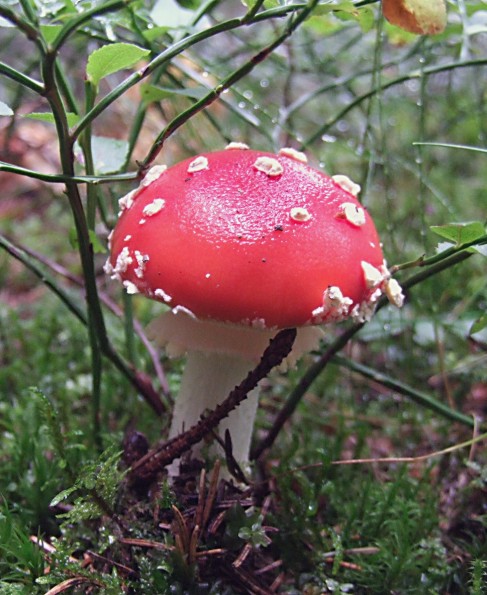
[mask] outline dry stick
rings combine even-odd
[[[251,452],[250,458],[254,460],[258,459],[266,449],[271,447],[280,431],[286,422],[290,418],[306,392],[311,385],[324,370],[335,354],[345,347],[349,340],[363,327],[365,323],[357,323],[348,329],[341,335],[334,342],[321,356],[315,363],[310,366],[290,395],[276,417],[272,426],[264,438]],[[437,262],[426,269],[418,273],[402,283],[403,289],[408,289],[428,278],[472,256],[471,252],[459,252],[447,258],[443,261]],[[387,300],[381,299],[376,310],[386,306]]]
[[[233,410],[239,406],[241,402],[247,398],[247,394],[256,387],[259,381],[266,377],[273,368],[281,363],[291,350],[296,336],[296,329],[286,329],[279,332],[272,340],[264,352],[258,365],[248,373],[247,377],[237,386],[233,389],[226,399],[191,428],[149,452],[132,466],[129,474],[135,479],[149,481],[161,470],[201,440],[215,428]]]

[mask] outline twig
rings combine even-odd
[[[197,113],[210,105],[221,96],[222,93],[248,74],[258,65],[264,61],[274,50],[285,42],[303,21],[313,10],[319,0],[311,0],[294,19],[291,19],[284,31],[276,39],[253,56],[244,64],[229,75],[189,108],[178,115],[167,125],[159,135],[153,144],[147,156],[140,164],[139,170],[141,175],[148,169],[161,150],[165,141],[181,126]]]
[[[358,323],[345,330],[320,357],[315,363],[310,366],[291,393],[276,417],[269,431],[259,444],[251,452],[251,459],[258,459],[274,442],[281,429],[293,413],[308,389],[316,379],[324,370],[333,357],[346,346],[349,341],[362,329],[365,323]],[[469,258],[474,255],[461,247],[457,252],[449,254],[442,260],[436,262],[426,269],[417,273],[402,283],[402,287],[406,290],[411,288],[425,280]],[[378,302],[377,311],[387,305],[387,300],[383,298]],[[467,425],[471,425],[470,417]]]
[[[296,329],[287,329],[279,332],[266,349],[259,363],[247,376],[228,396],[224,401],[188,430],[184,432],[148,453],[134,464],[129,473],[136,478],[148,481],[155,477],[158,472],[189,449],[193,445],[197,443],[213,430],[220,422],[246,398],[248,393],[256,387],[259,381],[266,377],[273,368],[281,363],[291,350],[296,334]]]
[[[264,438],[251,452],[250,459],[257,459],[261,456],[263,452],[271,446],[284,425],[293,413],[306,392],[334,355],[344,347],[348,342],[362,327],[364,323],[360,323],[353,326],[343,333],[324,353],[313,365],[311,365],[301,378],[298,384],[292,392],[280,410],[274,421],[272,426]]]
[[[430,453],[413,457],[394,457],[372,458],[348,459],[333,461],[332,464],[337,465],[368,464],[373,463],[413,463],[420,462],[444,455],[468,447],[472,447],[479,442],[487,440],[487,432],[462,443],[453,445],[444,449]]]
[[[332,363],[342,366],[388,388],[408,397],[415,402],[422,406],[438,413],[447,419],[461,423],[467,426],[474,427],[474,422],[473,418],[458,411],[440,401],[425,393],[415,389],[374,369],[349,359],[334,355],[332,359]]]
[[[302,149],[312,144],[318,139],[322,137],[331,127],[339,121],[350,111],[359,105],[364,101],[385,90],[390,87],[423,77],[460,68],[480,66],[487,63],[485,58],[479,59],[457,62],[421,69],[415,70],[387,82],[384,82],[359,96],[353,101],[349,103],[334,116],[325,122],[322,126],[318,127],[308,138],[303,141],[300,148]]]
[[[63,581],[54,587],[48,590],[44,595],[57,595],[75,587],[88,584],[90,585],[94,585],[100,588],[102,588],[106,586],[96,579],[83,576],[80,576],[72,578]]]

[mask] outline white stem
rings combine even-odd
[[[204,353],[197,351],[193,351],[188,354],[185,370],[183,374],[180,392],[176,398],[169,438],[173,437],[197,423],[203,413],[208,409],[213,409],[226,398],[233,388],[240,383],[255,365],[250,361],[226,354],[210,353]],[[244,464],[248,463],[251,438],[258,402],[258,388],[248,394],[246,399],[221,422],[218,429],[219,435],[223,438],[227,429],[230,433],[233,449],[233,456],[237,462]],[[193,454],[198,454],[201,444],[193,448]],[[170,473],[178,470],[172,467]]]
[[[228,396],[235,386],[239,384],[256,365],[269,342],[277,334],[277,329],[264,329],[222,323],[210,320],[199,320],[187,312],[175,309],[154,319],[148,329],[148,336],[172,357],[187,354],[187,361],[179,394],[176,398],[170,434],[170,439],[197,423],[207,408],[212,410]],[[246,399],[220,423],[218,430],[222,439],[228,428],[232,440],[233,456],[237,462],[245,466],[248,462],[251,438],[258,402],[258,388],[250,392]],[[299,329],[292,351],[280,367],[292,366],[303,353],[318,347],[322,332],[318,327],[307,327]],[[173,477],[179,473],[179,461],[175,461],[168,468],[169,475]],[[202,444],[193,447],[193,454],[199,454]]]

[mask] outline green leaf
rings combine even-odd
[[[50,503],[50,506],[53,507],[57,506],[62,501],[67,499],[70,495],[79,489],[79,485],[75,485],[71,487],[60,492],[54,497]]]
[[[55,39],[62,28],[62,25],[40,25],[40,31],[45,40],[47,44],[51,44]]]
[[[55,124],[55,119],[53,114],[49,112],[31,112],[33,113],[25,114],[24,118],[25,117],[35,120]],[[76,125],[80,119],[79,115],[78,115],[69,111],[66,115],[69,127],[72,127]]]
[[[182,7],[186,9],[193,10],[197,9],[200,5],[201,1],[199,0],[176,0],[178,4]]]
[[[278,0],[265,0],[264,3],[264,8],[269,9],[274,8],[280,6],[280,1]],[[241,3],[245,6],[250,9],[251,8],[255,5],[257,0],[241,0]]]
[[[308,20],[314,29],[321,33],[328,35],[340,28],[340,21],[354,21],[358,22],[363,31],[366,32],[372,29],[375,23],[375,16],[373,10],[367,6],[359,8],[347,0],[336,4],[318,5],[311,16]]]
[[[344,26],[332,16],[328,15],[319,15],[315,16],[313,15],[306,21],[305,25],[314,30],[318,34],[324,37],[330,35],[336,31],[341,29]]]
[[[197,87],[182,89],[177,89],[165,87],[160,87],[148,84],[141,84],[141,98],[146,104],[154,102],[158,102],[176,95],[187,97],[193,99],[199,99],[205,95],[208,91],[205,87]]]
[[[89,230],[89,236],[93,251],[96,254],[102,253],[106,253],[106,250],[104,246],[96,234],[93,230]]]
[[[162,36],[166,34],[169,28],[162,26],[156,26],[149,29],[145,29],[143,32],[143,36],[146,41],[151,42],[159,40]]]
[[[359,9],[357,17],[357,20],[363,32],[365,33],[369,31],[374,27],[375,23],[375,15],[373,9],[369,6],[364,6]]]
[[[351,2],[346,1],[338,4],[334,4],[324,7],[332,10],[334,16],[341,21],[357,21],[363,31],[366,32],[372,29],[375,23],[375,16],[373,10],[368,6],[359,8]]]
[[[344,0],[344,1],[336,3],[330,4],[318,5],[313,12],[314,15],[318,15],[327,14],[331,12],[341,12],[354,14],[358,12],[358,8],[354,5],[352,1],[348,0]]]
[[[480,318],[475,321],[470,330],[470,335],[477,333],[481,331],[487,327],[487,314],[482,314]]]
[[[97,175],[113,173],[119,171],[124,164],[128,153],[128,141],[100,136],[92,136],[92,143],[93,158],[95,167],[95,172]]]
[[[0,116],[12,116],[14,113],[12,109],[6,104],[5,103],[0,101]]]
[[[485,228],[483,223],[479,221],[466,223],[455,223],[439,226],[431,226],[430,229],[439,236],[453,242],[457,246],[469,243],[471,243],[485,235]]]
[[[193,22],[194,16],[194,12],[184,7],[175,0],[158,0],[155,4],[150,14],[150,16],[156,25],[168,29],[173,29],[189,27]]]
[[[145,57],[149,55],[150,51],[133,44],[125,43],[115,43],[101,47],[89,56],[86,71],[88,78],[96,87],[100,80],[109,75],[117,72],[123,69],[129,68]]]

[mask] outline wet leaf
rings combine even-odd
[[[35,120],[54,124],[55,122],[54,115],[50,112],[33,112],[25,115],[25,117]],[[66,114],[68,125],[70,128],[76,125],[80,118],[77,114],[70,112]]]
[[[430,229],[438,235],[454,243],[458,246],[464,244],[471,243],[485,235],[485,228],[483,223],[479,221],[474,222],[464,223],[455,223],[439,226],[431,226]]]
[[[0,101],[0,116],[12,116],[14,113],[12,109],[6,104],[5,103]]]
[[[487,314],[484,314],[478,318],[472,326],[470,330],[470,335],[477,333],[481,331],[487,327]]]
[[[106,45],[95,51],[89,56],[86,71],[89,80],[97,87],[100,80],[109,75],[124,69],[131,67],[143,58],[149,55],[150,51],[133,44],[125,43],[113,43],[115,44]]]

